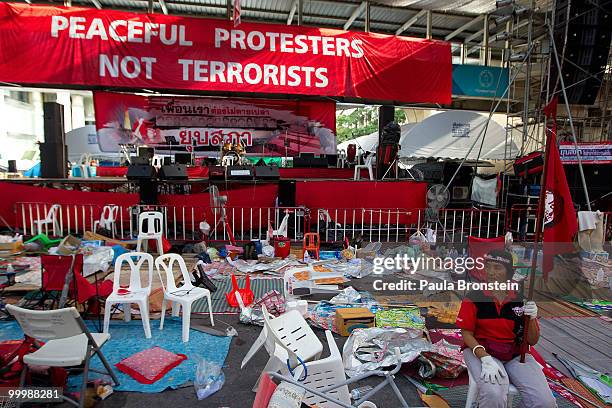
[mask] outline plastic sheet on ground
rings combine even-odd
[[[343,362],[346,374],[352,377],[369,371],[396,365],[395,348],[400,347],[402,363],[412,362],[424,351],[429,351],[432,346],[429,340],[423,336],[424,330],[396,328],[391,329],[379,328],[355,329],[343,347]]]

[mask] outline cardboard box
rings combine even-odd
[[[23,250],[23,243],[21,239],[19,239],[19,240],[7,243],[0,243],[0,252],[3,253],[15,254]]]
[[[335,316],[338,333],[342,336],[349,336],[354,329],[361,328],[369,328],[375,326],[375,316],[368,308],[340,308],[336,310],[336,316]]]
[[[70,255],[76,253],[82,241],[71,235],[67,235],[61,242],[58,247],[57,252],[60,255]]]

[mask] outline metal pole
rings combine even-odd
[[[368,1],[366,1],[365,12],[365,32],[370,32],[370,2]]]
[[[484,137],[484,133],[486,132],[489,122],[499,106],[501,102],[508,92],[510,87],[514,82],[520,70],[517,70],[514,74],[503,93],[500,97],[493,109],[490,111],[489,116],[483,128],[470,147],[468,151],[448,183],[446,186],[446,190],[451,184],[458,173],[481,136]],[[527,52],[528,56],[532,52],[533,44],[530,44],[530,47]],[[524,64],[526,59],[521,62]]]
[[[578,165],[588,210],[591,211],[591,205],[586,182],[584,174],[580,152],[578,146],[571,112],[566,92],[565,85],[554,38],[554,35],[552,27],[549,22],[548,27],[551,43],[556,65],[559,73],[560,84],[563,95],[568,116],[570,125],[572,138],[575,148]]]
[[[531,52],[527,56],[527,61],[524,85],[523,104],[523,114],[522,118],[523,124],[523,132],[521,148],[521,157],[524,153],[524,147],[528,137],[529,109],[530,84],[531,80]],[[533,17],[534,0],[532,0],[530,8],[527,15],[528,21],[528,44],[532,45]]]
[[[481,55],[481,64],[485,66],[489,66],[489,16],[485,15],[484,21],[483,42],[483,48],[480,49]]]
[[[430,10],[428,10],[426,16],[426,38],[428,39],[432,39],[432,11]]]
[[[298,16],[298,26],[301,26],[303,22],[303,0],[298,0],[298,8],[297,12]]]

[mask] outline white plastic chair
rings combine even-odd
[[[337,167],[340,168],[344,168],[346,164],[347,160],[347,154],[345,150],[344,149],[340,149],[337,153]]]
[[[305,386],[315,389],[343,402],[348,404],[352,403],[348,385],[346,383],[339,387],[329,391],[325,389],[332,387],[345,381],[346,379],[341,353],[339,351],[331,331],[327,330],[325,332],[329,349],[330,349],[330,356],[326,358],[309,362],[305,364],[306,368],[305,379],[300,381],[304,373],[304,367],[300,364],[296,369],[294,373],[294,378],[299,381]],[[342,408],[340,405],[330,402],[325,398],[306,391],[302,401],[310,406],[316,406],[324,408]]]
[[[153,275],[153,257],[146,253],[132,252],[122,254],[118,256],[115,263],[113,285],[113,292],[106,298],[104,317],[104,327],[103,332],[108,334],[112,307],[114,304],[123,304],[124,320],[127,322],[131,320],[131,304],[138,304],[146,338],[151,338],[151,333],[149,319],[149,302],[148,297],[150,294]],[[124,262],[127,262],[130,268],[130,275],[129,286],[123,289],[120,284],[121,271]],[[143,286],[141,280],[140,271],[146,261],[148,273],[147,285]]]
[[[361,165],[361,164],[355,166],[354,175],[354,180],[360,180],[360,173],[361,169],[367,169],[369,174],[369,179],[374,181],[372,163],[374,158],[374,154],[370,154],[365,160],[365,164]]]
[[[175,254],[166,254],[158,257],[155,261],[156,268],[163,287],[164,295],[161,312],[160,330],[163,330],[164,321],[167,301],[172,302],[172,315],[177,317],[181,306],[183,311],[182,322],[182,341],[185,342],[189,341],[189,335],[191,308],[193,302],[203,297],[207,297],[211,325],[214,326],[210,290],[193,286],[191,279],[183,258],[179,255]],[[178,289],[176,285],[173,270],[174,262],[178,263],[183,279],[183,285]],[[166,276],[166,283],[164,286],[164,280],[161,273],[162,268],[165,272]]]
[[[58,217],[58,213],[62,207],[58,204],[53,204],[49,209],[46,214],[44,219],[39,219],[34,221],[37,227],[37,233],[39,234],[43,233],[43,227],[44,225],[46,230],[48,224],[52,224],[52,230],[54,235],[62,234],[62,229]]]
[[[155,240],[156,242],[159,255],[163,255],[163,245],[162,241],[163,227],[163,215],[161,212],[153,211],[139,213],[139,231],[137,239],[137,246],[136,251],[141,253],[141,248],[144,248],[144,252],[147,252],[149,240]]]
[[[117,233],[116,221],[119,209],[119,206],[115,205],[104,205],[103,209],[99,220],[94,221],[93,232],[96,233],[98,227],[100,227],[111,231],[113,239]]]
[[[474,380],[471,374],[468,369],[469,382],[469,386],[466,401],[465,408],[473,408],[478,407],[478,394],[479,390],[477,381]],[[514,396],[518,395],[519,393],[515,386],[510,383],[509,387],[507,399],[507,407],[512,408],[513,404],[513,400]]]
[[[233,166],[235,163],[235,159],[237,158],[233,155],[227,155],[222,158],[222,162],[221,165],[225,167],[229,166]]]
[[[163,157],[158,155],[154,155],[152,159],[152,166],[159,170],[163,165],[163,161],[164,161]]]
[[[82,366],[83,376],[79,402],[65,396],[61,398],[79,407],[84,407],[89,372],[92,371],[111,376],[116,387],[120,384],[118,380],[100,349],[111,336],[106,333],[90,333],[75,307],[44,311],[24,309],[13,305],[7,305],[6,309],[17,321],[26,335],[35,339],[45,341],[44,345],[34,352],[23,356],[24,368],[21,374],[20,388],[24,387],[26,379],[30,366],[45,366],[70,368],[75,367],[80,371]],[[97,354],[104,366],[107,372],[92,369],[89,365],[92,357]]]
[[[262,310],[264,318],[264,328],[241,363],[242,369],[261,347],[265,345],[270,357],[252,391],[257,390],[261,376],[268,372],[281,372],[289,375],[288,364],[292,369],[305,362],[319,359],[323,348],[321,343],[301,314],[295,310],[288,312],[275,318],[267,312],[266,306],[262,304]]]

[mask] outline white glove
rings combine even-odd
[[[526,302],[525,302],[523,307],[524,311],[524,315],[528,316],[532,319],[536,319],[537,317],[538,312],[538,308],[535,302],[533,301],[528,301]]]
[[[482,365],[481,370],[481,377],[485,382],[501,384],[501,379],[507,376],[506,375],[504,368],[497,363],[491,356],[487,355],[482,357],[481,360]]]

